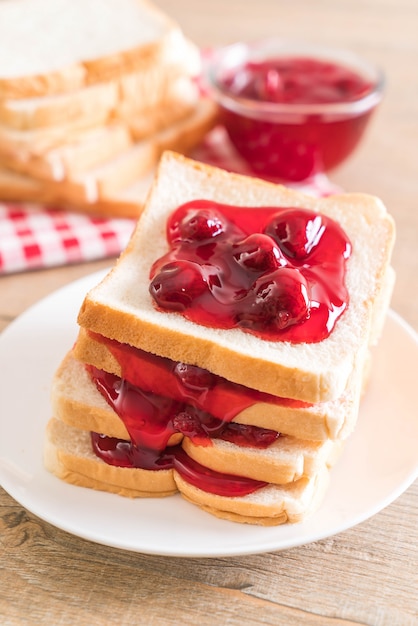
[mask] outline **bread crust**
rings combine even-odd
[[[79,326],[155,354],[202,367],[227,379],[275,395],[316,403],[338,398],[343,392],[356,362],[357,354],[367,349],[370,339],[374,304],[383,288],[394,240],[394,223],[379,199],[361,194],[346,194],[319,200],[267,182],[229,173],[166,151],[160,162],[157,177],[147,201],[147,206],[125,251],[107,277],[86,296],[78,316]],[[354,245],[353,253],[347,264],[347,285],[350,295],[350,304],[328,338],[316,344],[297,344],[263,341],[238,329],[224,330],[203,327],[193,323],[178,314],[159,311],[155,308],[148,292],[149,274],[153,261],[167,250],[164,229],[166,217],[179,204],[200,197],[239,206],[301,206],[322,212],[340,222]]]
[[[42,156],[37,155],[32,158],[20,158],[18,163],[14,157],[8,157],[13,165],[24,172],[31,171],[32,176],[5,168],[0,171],[0,196],[8,200],[29,200],[41,202],[45,204],[59,204],[65,208],[105,216],[137,218],[142,211],[151,181],[150,177],[162,152],[167,148],[174,148],[187,152],[200,142],[202,138],[215,124],[217,116],[217,109],[208,99],[201,99],[190,115],[178,120],[149,139],[132,144],[105,162],[61,180],[34,178],[33,173],[51,175],[57,162],[52,162],[48,171],[47,158],[54,155],[52,151],[56,141],[62,142],[62,129],[51,135],[51,145],[46,141]],[[87,159],[96,160],[106,153],[87,154]],[[133,195],[125,197],[125,193],[135,186],[139,188]],[[98,126],[94,131],[98,132],[102,129]],[[65,165],[61,161],[60,170]],[[74,155],[69,157],[78,161]]]
[[[22,68],[17,76],[10,76],[7,68],[0,67],[0,99],[35,97],[62,93],[77,90],[89,85],[108,80],[112,80],[123,73],[130,72],[158,63],[171,41],[181,36],[178,24],[147,0],[134,0],[115,7],[121,15],[126,14],[128,20],[136,20],[138,34],[136,42],[132,41],[129,45],[121,43],[121,48],[108,53],[101,48],[88,53],[75,49],[73,62],[68,62],[67,56],[59,69],[47,67],[43,72],[32,70],[30,65],[26,73]],[[48,2],[37,8],[37,15],[31,14],[21,1],[19,6],[9,8],[6,2],[4,7],[0,6],[0,19],[6,33],[11,30],[18,42],[24,37],[35,47],[43,48],[43,41],[38,36],[37,28],[46,27],[41,14],[48,9]],[[77,3],[61,2],[60,22],[49,24],[51,28],[63,27],[62,15],[67,14],[67,22],[70,14],[72,19],[83,19],[87,26],[85,32],[87,37],[89,27],[93,33],[98,21],[104,19],[101,13],[94,14],[92,8],[82,16],[77,16]],[[144,38],[142,30],[147,21],[150,26],[150,34]],[[27,18],[29,14],[34,26],[32,31],[28,26]],[[96,3],[97,11],[101,10],[100,4]],[[47,59],[56,65],[58,61]],[[37,27],[37,17],[41,20]],[[84,24],[80,24],[80,29],[84,28]],[[48,48],[43,55],[47,56]],[[58,13],[52,10],[52,15]],[[59,59],[59,50],[56,55]]]
[[[301,439],[317,441],[343,439],[347,438],[354,428],[356,422],[362,386],[360,378],[365,376],[360,369],[364,367],[362,358],[359,357],[357,369],[353,373],[343,394],[336,400],[303,407],[280,405],[272,403],[258,402],[243,410],[234,417],[233,422],[257,426],[269,429]],[[73,351],[73,355],[76,359],[118,376],[122,377],[121,366],[104,343],[96,339],[81,327]]]
[[[47,470],[62,480],[74,485],[104,491],[126,497],[162,497],[171,495],[178,490],[183,497],[204,510],[218,517],[236,522],[267,525],[275,525],[287,522],[293,523],[300,522],[315,511],[322,499],[328,482],[328,470],[324,468],[312,479],[302,479],[284,486],[269,485],[246,497],[226,497],[202,491],[184,480],[176,470],[162,470],[158,471],[124,468],[108,465],[95,456],[90,450],[89,434],[76,428],[71,428],[53,417],[47,425],[44,449],[44,464]]]
[[[101,490],[127,497],[154,497],[171,495],[177,491],[172,470],[149,470],[126,468],[108,465],[91,452],[90,436],[88,432],[66,426],[58,420],[52,418],[47,425],[44,449],[44,464],[47,469],[61,479],[75,485]]]
[[[219,440],[213,440],[210,446],[197,445],[185,436],[182,445],[188,456],[205,467],[217,472],[242,476],[276,485],[291,483],[305,477],[311,477],[318,473],[324,465],[330,466],[330,461],[334,462],[337,456],[334,450],[335,444],[329,441],[323,442],[309,442],[288,437],[281,437],[267,449],[247,448]]]
[[[322,500],[329,481],[329,471],[324,469],[311,480],[303,478],[286,486],[267,486],[250,495],[243,497],[226,497],[202,491],[187,482],[174,470],[174,476],[176,484],[182,496],[205,511],[223,519],[261,525],[277,525],[285,523],[298,523],[310,516],[319,506]]]

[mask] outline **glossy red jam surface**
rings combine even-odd
[[[239,413],[256,403],[264,403],[295,408],[309,407],[311,404],[297,400],[282,398],[258,391],[239,384],[233,383],[202,368],[187,364],[173,361],[107,338],[95,333],[90,333],[94,339],[105,344],[121,367],[122,377],[133,385],[147,392],[151,392],[190,405],[208,413],[226,422],[232,421]]]
[[[241,68],[225,80],[225,86],[233,93],[242,97],[262,101],[281,103],[302,104],[335,103],[357,100],[368,94],[374,86],[370,81],[347,66],[342,65],[329,61],[300,56],[284,56],[266,60],[262,62],[250,62]]]
[[[174,468],[187,482],[204,491],[227,497],[241,497],[249,494],[267,485],[267,483],[239,476],[219,473],[201,465],[189,457],[180,446],[176,446],[161,455],[159,469],[169,469]],[[92,433],[91,436],[93,449],[97,455],[109,464],[130,468],[140,467],[137,462],[135,448],[128,442]]]
[[[139,468],[151,470],[170,469],[174,467],[187,481],[202,489],[221,495],[243,495],[251,492],[266,484],[243,477],[225,475],[213,472],[190,459],[180,446],[168,446],[169,439],[176,432],[188,437],[199,445],[210,445],[212,438],[220,438],[244,446],[266,448],[280,436],[277,432],[252,426],[233,424],[223,421],[193,407],[141,389],[125,380],[91,366],[86,367],[95,385],[126,426],[131,441],[104,436],[96,433],[91,434],[93,450],[106,463],[120,467]]]
[[[360,113],[354,107],[344,112],[332,113],[325,107],[323,112],[298,111],[294,114],[277,112],[274,118],[264,116],[253,107],[250,115],[246,113],[244,106],[239,110],[232,110],[227,105],[223,110],[223,121],[233,143],[257,174],[268,177],[300,182],[318,172],[330,170],[342,162],[354,149],[361,137],[375,104],[361,109]],[[235,70],[233,75],[225,77],[221,85],[222,91],[236,97],[249,99],[257,102],[274,103],[282,105],[325,105],[355,102],[372,92],[374,85],[366,78],[346,66],[314,58],[296,57],[281,57],[257,63],[248,63]]]
[[[240,208],[204,200],[196,200],[180,206],[170,217],[167,226],[167,237],[170,248],[169,252],[154,263],[150,273],[150,293],[160,310],[177,312],[196,323],[217,328],[240,328],[270,341],[319,342],[328,336],[348,304],[348,295],[345,286],[346,261],[351,252],[351,245],[341,227],[331,219],[307,209],[270,207]]]

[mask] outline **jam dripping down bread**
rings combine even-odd
[[[390,298],[394,277],[390,264],[394,235],[394,223],[379,200],[362,194],[347,194],[318,200],[276,185],[232,174],[195,162],[174,153],[164,153],[143,214],[125,252],[105,279],[86,295],[79,314],[80,333],[74,347],[64,359],[53,380],[53,418],[46,429],[45,462],[47,469],[68,482],[134,497],[168,495],[177,491],[185,498],[211,514],[228,520],[268,525],[300,521],[315,510],[322,500],[332,467],[356,423],[361,397],[368,377],[370,350],[379,339]],[[265,304],[272,291],[264,288],[262,299],[259,286],[267,282],[283,292]],[[304,286],[294,296],[295,282]]]

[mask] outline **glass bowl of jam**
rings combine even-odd
[[[331,49],[324,46],[285,41],[278,39],[269,39],[260,42],[235,44],[216,50],[207,62],[205,76],[210,95],[219,103],[221,119],[233,145],[257,175],[275,180],[302,181],[320,173],[326,173],[339,165],[353,152],[363,135],[372,114],[381,100],[384,86],[384,77],[380,69],[348,50]]]

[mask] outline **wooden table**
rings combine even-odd
[[[398,499],[375,517],[337,536],[288,551],[244,557],[205,559],[166,558],[118,551],[71,536],[34,517],[0,489],[0,620],[1,624],[96,625],[212,624],[329,625],[357,624],[401,626],[418,624],[418,483],[414,484]],[[302,0],[259,0],[255,2],[240,0],[158,0],[158,4],[181,23],[186,34],[203,46],[273,35],[321,41],[350,47],[382,64],[387,74],[387,95],[365,141],[352,160],[334,174],[333,180],[347,190],[371,192],[382,198],[396,219],[398,231],[394,262],[398,277],[392,306],[418,331],[418,69],[418,5],[415,0]],[[0,330],[4,327],[36,300],[74,279],[108,265],[107,261],[0,278]]]

